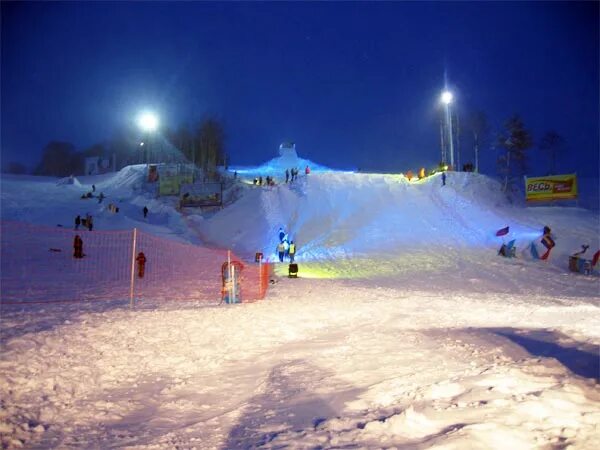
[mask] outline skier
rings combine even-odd
[[[277,250],[280,262],[283,262],[284,258],[285,251],[285,247],[283,241],[277,245]]]
[[[294,263],[295,254],[296,250],[296,246],[294,242],[295,241],[291,241],[289,245],[288,253],[290,258],[290,263]]]
[[[147,207],[148,206],[144,206],[143,210],[143,214],[144,218],[147,218],[147,215],[149,211]]]
[[[79,230],[78,229],[81,224],[81,219],[80,215],[77,215],[75,219],[75,230]]]
[[[145,268],[146,258],[144,253],[140,251],[136,259],[136,260],[138,264],[138,276],[139,278],[143,278],[145,273]]]
[[[73,242],[74,252],[74,258],[83,258],[83,244],[82,240],[78,234],[74,238],[74,244]]]
[[[442,172],[442,186],[445,186],[446,184],[446,173],[444,172]]]

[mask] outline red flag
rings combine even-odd
[[[509,231],[509,227],[508,226],[506,227],[501,229],[496,232],[496,236],[502,236],[507,235]]]

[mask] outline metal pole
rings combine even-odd
[[[131,268],[130,291],[130,308],[133,308],[134,304],[134,298],[133,293],[134,295],[135,272],[135,262],[136,246],[137,234],[137,230],[135,227],[133,230],[133,242],[132,249]]]
[[[454,149],[453,142],[452,123],[450,111],[450,105],[448,102],[446,105],[446,118],[448,130],[449,145],[450,155],[450,165],[452,168],[453,171],[454,169]]]

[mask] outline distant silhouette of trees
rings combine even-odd
[[[226,164],[225,141],[225,132],[222,123],[218,119],[210,117],[201,121],[191,130],[186,126],[182,126],[175,130],[165,130],[165,136],[168,141],[185,155],[187,159],[208,174],[214,173],[217,166]]]
[[[7,166],[4,168],[3,172],[5,173],[18,175],[25,174],[27,173],[27,169],[25,165],[21,163],[17,162],[9,162]]]
[[[525,127],[521,118],[517,115],[513,115],[504,123],[504,129],[500,132],[497,143],[502,152],[497,160],[499,173],[504,179],[504,192],[527,172],[527,150],[532,147],[532,138],[530,133]]]
[[[76,152],[74,145],[68,142],[56,141],[51,141],[44,148],[41,161],[36,167],[34,171],[34,175],[40,175],[64,177],[76,173],[82,173],[84,162],[84,157],[82,153]]]
[[[563,137],[554,131],[548,131],[541,139],[539,145],[539,149],[548,156],[550,164],[550,174],[556,174],[556,165],[557,155],[565,150],[565,141]]]

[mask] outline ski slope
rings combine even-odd
[[[113,230],[135,228],[183,242],[228,248],[251,259],[260,250],[272,260],[281,225],[298,244],[299,279],[288,279],[286,264],[279,264],[266,298],[258,303],[207,307],[201,304],[149,304],[130,311],[118,300],[88,304],[3,307],[0,322],[0,434],[4,448],[130,448],[135,449],[334,448],[539,449],[556,448],[595,449],[600,440],[599,343],[599,278],[568,273],[566,257],[582,244],[599,245],[599,213],[577,208],[528,208],[507,203],[493,179],[476,174],[450,173],[445,187],[438,176],[411,182],[399,175],[338,172],[309,163],[313,172],[290,184],[283,184],[281,166],[273,163],[239,172],[231,203],[218,212],[176,211],[174,199],[156,198],[142,190],[143,166],[132,166],[115,174],[78,178],[72,186],[51,178],[2,176],[0,194],[2,219],[70,227],[76,214],[93,214],[96,229]],[[527,245],[540,237],[543,226],[550,225],[558,242],[547,263],[528,259]],[[495,254],[502,240],[517,239],[518,258],[508,260]],[[270,167],[278,183],[273,187],[252,186],[252,178]],[[107,196],[102,204],[79,197],[93,185]],[[495,236],[495,231],[509,224],[511,233],[502,239]],[[111,201],[122,209],[116,216],[105,209]],[[144,204],[151,210],[147,221],[141,215]]]

